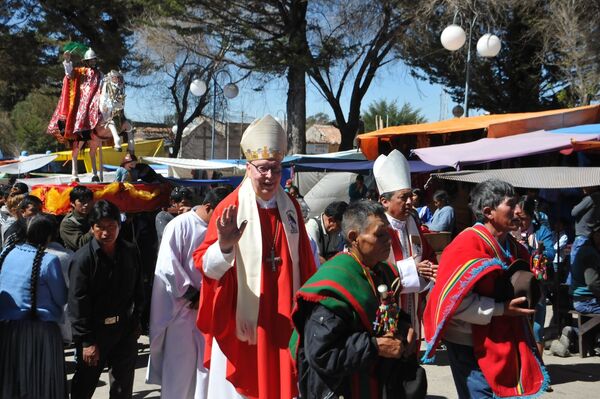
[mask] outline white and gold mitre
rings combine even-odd
[[[401,152],[394,150],[387,155],[380,155],[374,163],[373,172],[377,185],[380,194],[411,188],[411,183],[410,168],[408,162]]]
[[[286,134],[282,127],[272,116],[267,114],[262,118],[254,120],[244,132],[241,139],[240,146],[244,155],[247,160],[268,159],[273,159],[281,161],[287,152],[287,139]]]

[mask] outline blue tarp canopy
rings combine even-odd
[[[565,134],[585,134],[596,135],[600,134],[600,124],[583,124],[585,125],[580,125],[551,130],[546,131],[550,133]]]

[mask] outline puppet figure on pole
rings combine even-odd
[[[47,132],[55,137],[60,143],[68,143],[72,150],[72,181],[78,181],[77,156],[87,141],[89,144],[93,173],[92,181],[102,181],[102,142],[112,140],[115,151],[121,151],[121,135],[126,136],[128,143],[128,152],[134,154],[133,126],[124,118],[124,81],[121,72],[112,69],[105,77],[97,67],[97,56],[93,50],[79,43],[72,42],[64,46],[64,59],[63,63],[65,74],[61,95],[56,109],[48,127]],[[73,54],[81,56],[81,66],[74,67],[71,59]],[[99,149],[100,175],[99,179],[95,153]]]

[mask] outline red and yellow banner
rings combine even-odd
[[[102,199],[107,200],[115,204],[123,212],[127,212],[131,213],[153,211],[168,206],[171,186],[167,184],[137,184],[113,182],[109,184],[85,184],[94,194],[94,201]],[[70,183],[72,184],[48,185],[39,185],[33,186],[30,194],[35,196],[41,199],[43,203],[43,211],[49,213],[57,215],[66,214],[71,208],[69,195],[73,187],[81,183]]]

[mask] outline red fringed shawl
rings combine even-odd
[[[508,236],[508,252],[504,251],[496,240],[483,225],[477,224],[472,228],[463,231],[443,252],[439,266],[436,283],[431,292],[424,314],[424,329],[427,346],[423,361],[432,363],[435,352],[443,337],[447,323],[453,316],[463,299],[472,291],[484,296],[493,297],[494,280],[505,271],[509,264],[518,258],[529,260],[527,250]],[[474,353],[480,368],[495,396],[503,398],[537,396],[544,391],[549,382],[548,376],[542,364],[537,351],[530,324],[526,317],[497,316],[492,318],[488,325],[472,325],[472,330]]]

